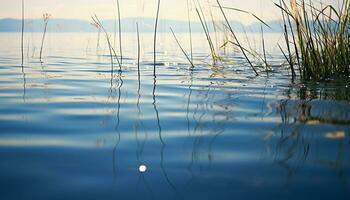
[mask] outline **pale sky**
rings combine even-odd
[[[25,0],[26,18],[41,18],[43,13],[50,13],[53,18],[79,19],[90,20],[90,16],[95,13],[99,16],[100,19],[113,19],[116,14],[116,0]],[[279,0],[219,0],[223,6],[233,7],[253,12],[258,16],[265,20],[270,20],[279,19],[280,12],[273,3]],[[121,11],[121,18],[132,17],[154,17],[156,12],[157,0],[119,0]],[[161,5],[160,18],[182,20],[187,20],[187,0],[161,0]],[[0,18],[21,18],[21,0],[0,0]],[[237,20],[247,24],[255,21],[252,17],[232,11],[225,11],[231,20]],[[206,8],[209,19],[208,5],[216,6],[216,0],[199,0],[204,8]],[[212,10],[214,18],[221,19],[221,15],[216,7],[212,7]],[[193,9],[191,16],[191,20],[197,20],[198,18],[194,10]],[[335,2],[340,0],[324,0],[322,1]],[[189,2],[193,2],[193,0],[188,0]]]

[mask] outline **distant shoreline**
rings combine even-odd
[[[97,29],[93,27],[90,23],[90,21],[77,19],[54,19],[50,19],[48,27],[48,32],[97,32]],[[136,32],[136,22],[139,22],[140,32],[153,32],[154,20],[153,18],[125,18],[121,20],[122,26],[122,32]],[[169,26],[173,28],[175,32],[188,32],[188,21],[161,19],[159,22],[159,32],[170,32]],[[6,18],[2,18],[0,21],[0,32],[21,32],[21,19]],[[236,32],[247,32],[252,33],[257,32],[261,32],[261,28],[262,24],[258,22],[248,25],[244,25],[237,21],[231,21],[231,24],[234,28]],[[25,19],[25,32],[42,32],[43,28],[43,19]],[[271,29],[265,26],[264,28],[264,32],[278,33],[281,32],[281,21],[268,21],[267,23],[270,25]],[[115,28],[115,20],[103,20],[102,22],[107,30],[110,32],[114,32]],[[203,32],[202,28],[199,22],[191,22],[192,28],[192,32]],[[212,29],[212,23],[210,23],[208,28]],[[223,23],[217,22],[219,27]]]

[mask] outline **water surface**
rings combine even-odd
[[[76,33],[48,34],[42,64],[38,58],[38,49],[40,42],[40,34],[30,33],[26,35],[25,63],[22,69],[20,63],[19,34],[1,33],[0,38],[0,199],[232,199],[349,199],[350,148],[349,129],[350,119],[349,88],[346,82],[338,83],[302,83],[298,80],[292,81],[286,68],[274,66],[270,73],[262,72],[257,78],[238,53],[226,54],[236,62],[215,66],[206,64],[208,49],[202,34],[194,34],[195,69],[190,70],[186,60],[179,50],[170,34],[160,34],[157,55],[157,77],[153,76],[152,34],[142,34],[140,76],[138,76],[136,53],[136,34],[125,34],[123,42],[124,55],[122,71],[115,62],[112,70],[105,41],[102,37],[97,45],[97,34]],[[270,63],[279,63],[283,60],[273,42],[269,42],[268,48]],[[187,35],[179,34],[179,38],[188,50]],[[148,169],[143,173],[139,172],[139,165],[145,165]],[[275,40],[280,36],[272,34],[266,37]]]

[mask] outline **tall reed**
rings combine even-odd
[[[154,30],[154,39],[153,43],[154,47],[153,45],[154,49],[153,47],[154,55],[154,65],[153,74],[155,79],[156,77],[156,49],[157,33],[158,21],[159,17],[160,5],[160,0],[158,0],[157,8],[156,17],[155,25]]]
[[[188,25],[189,33],[189,37],[190,51],[191,61],[193,64],[193,55],[192,40],[192,30],[191,23],[190,14],[189,1],[187,0],[187,11]]]
[[[21,24],[22,22],[21,27],[21,64],[23,67],[24,61],[24,0],[22,0],[22,19]]]
[[[118,24],[119,38],[119,47],[120,59],[120,63],[122,66],[123,59],[122,44],[122,35],[121,24],[121,20],[120,9],[119,0],[115,1],[117,2],[118,20]]]
[[[261,35],[262,49],[263,57],[263,61],[265,65],[265,69],[268,74],[269,68],[268,70],[269,65],[267,61],[266,51],[265,46],[264,31],[262,25],[261,28]]]
[[[199,3],[199,7],[201,10],[201,14],[199,11],[197,7],[195,9],[201,24],[206,37],[207,41],[208,44],[210,49],[213,62],[215,64],[217,60],[217,57],[215,49],[210,35],[210,31],[207,25],[207,23],[204,17],[204,14],[201,8],[200,4]]]
[[[214,34],[215,45],[214,47],[216,51],[218,46],[219,46],[218,44],[218,40],[216,20],[215,21],[214,16],[212,10],[212,6],[210,4],[210,0],[207,0],[207,5],[210,5],[208,6],[209,8],[209,15],[211,19],[211,22]]]
[[[284,27],[285,40],[288,50],[288,58],[293,74],[295,62],[298,66],[300,75],[303,80],[325,80],[337,78],[350,78],[350,0],[345,0],[340,3],[339,8],[336,8],[336,5],[317,5],[311,1],[307,2],[304,0],[290,0],[288,5],[285,0],[281,0],[276,6],[281,10],[284,22]],[[292,37],[291,39],[287,37]]]
[[[43,16],[44,25],[44,29],[41,43],[40,52],[39,58],[42,63],[42,54],[44,42],[47,30],[47,26],[50,18],[51,16],[50,14],[46,13],[44,13]]]
[[[139,27],[137,21],[136,23],[137,39],[137,64],[138,74],[139,86],[140,84],[140,51],[141,53],[140,46],[140,42]]]

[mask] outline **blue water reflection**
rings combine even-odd
[[[83,41],[65,52],[61,44],[53,45],[51,55],[45,58],[43,65],[32,57],[22,70],[16,63],[16,47],[9,48],[9,53],[0,55],[0,195],[1,199],[219,199],[349,199],[350,145],[349,135],[350,121],[349,88],[346,83],[312,84],[292,82],[284,69],[277,69],[269,74],[255,77],[243,66],[210,66],[198,63],[195,69],[188,71],[186,62],[181,60],[174,64],[171,54],[159,56],[161,64],[157,67],[157,77],[153,77],[153,66],[148,64],[147,53],[138,73],[134,58],[125,59],[123,69],[111,73],[108,57],[94,54],[97,50],[92,48],[83,55],[76,55],[76,50],[83,46]],[[77,35],[62,34],[60,41]],[[148,169],[141,174],[138,168],[144,164]],[[16,37],[8,33],[7,38],[15,41]]]

